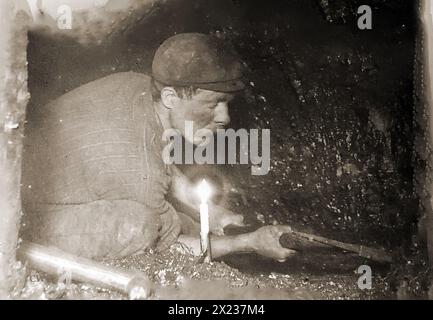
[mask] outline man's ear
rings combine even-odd
[[[173,109],[177,104],[177,102],[179,98],[176,91],[175,91],[173,87],[164,87],[161,91],[161,101],[164,106],[169,109]]]

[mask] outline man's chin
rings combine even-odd
[[[223,126],[213,125],[209,125],[194,131],[194,137],[191,137],[185,134],[185,132],[181,132],[184,138],[187,142],[192,144],[196,146],[204,142],[203,134],[205,133],[209,135],[215,135],[218,129],[219,130],[223,130],[226,128]]]
[[[204,138],[199,136],[200,137],[194,137],[194,141],[191,142],[190,140],[189,142],[195,145],[196,146],[197,146],[205,142],[207,140],[205,139]]]
[[[217,131],[218,130],[224,130],[228,127],[220,125],[219,125],[210,125],[212,126],[208,126],[202,129],[205,129],[210,130],[214,135]]]
[[[196,146],[203,142],[204,141],[201,136],[188,137],[184,135],[183,136],[184,140],[188,143],[193,145]]]

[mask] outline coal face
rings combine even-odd
[[[271,172],[264,176],[251,176],[248,166],[226,166],[208,167],[209,175],[216,175],[235,191],[220,195],[219,200],[235,211],[244,214],[252,228],[265,224],[286,223],[303,230],[344,241],[394,248],[409,247],[419,213],[419,199],[414,190],[414,139],[413,63],[415,36],[415,21],[413,4],[409,1],[372,1],[373,30],[358,30],[357,25],[359,1],[336,1],[331,4],[326,1],[230,1],[226,0],[194,1],[181,0],[157,5],[141,19],[105,42],[82,44],[71,38],[34,32],[30,34],[29,59],[31,105],[43,104],[80,85],[111,73],[130,70],[147,73],[155,50],[162,41],[173,34],[183,32],[212,32],[230,42],[237,50],[247,65],[250,85],[244,96],[233,103],[230,111],[234,128],[271,129]],[[186,173],[193,171],[190,167],[183,167]]]

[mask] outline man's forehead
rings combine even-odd
[[[226,100],[228,101],[233,99],[235,95],[236,94],[231,93],[227,93],[214,91],[198,88],[196,94],[196,98],[200,99],[211,100]]]

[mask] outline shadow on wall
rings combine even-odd
[[[246,193],[248,200],[245,205],[230,197],[225,204],[245,214],[251,223],[289,223],[302,229],[344,240],[362,243],[373,243],[393,247],[408,241],[416,221],[418,200],[412,193],[412,153],[413,131],[412,71],[414,30],[414,17],[410,15],[411,5],[400,1],[376,1],[374,7],[374,31],[361,31],[356,28],[356,2],[336,1],[332,7],[323,1],[274,1],[268,2],[233,0],[174,0],[161,2],[151,1],[143,7],[132,7],[128,14],[119,16],[112,25],[102,23],[86,24],[85,15],[77,17],[84,29],[94,28],[98,31],[80,41],[68,35],[67,30],[54,34],[41,30],[30,33],[29,56],[29,85],[32,98],[30,107],[35,108],[80,85],[115,72],[127,71],[148,72],[154,52],[161,42],[177,32],[215,32],[235,46],[249,67],[251,85],[244,99],[233,106],[231,115],[234,127],[272,128],[271,145],[272,169],[266,177],[251,177],[249,169],[242,166],[218,168],[225,175],[235,177],[234,185]]]

